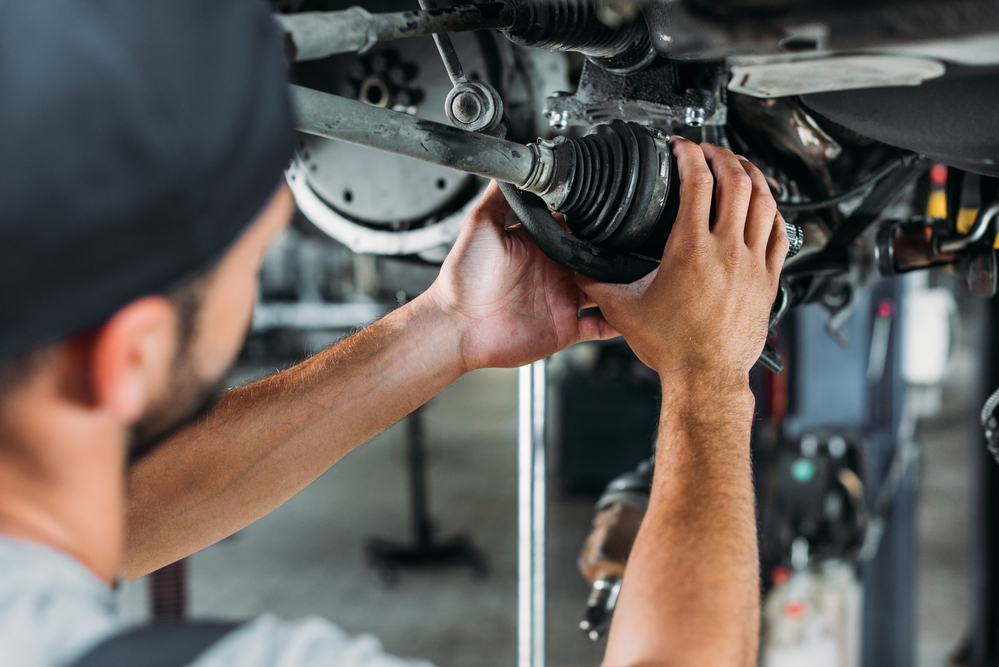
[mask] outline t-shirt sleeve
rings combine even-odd
[[[198,658],[190,667],[433,667],[429,661],[399,658],[385,653],[379,640],[369,633],[350,637],[341,629],[320,617],[309,617],[293,622],[283,621],[272,615],[265,615],[234,631]]]

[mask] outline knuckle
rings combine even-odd
[[[778,211],[776,203],[772,197],[754,197],[753,205],[756,210],[756,213],[765,224],[765,220],[775,220]],[[783,222],[775,222],[774,224],[778,225],[786,237],[786,232],[783,232]]]
[[[781,229],[773,244],[771,253],[768,257],[768,261],[772,264],[773,274],[774,272],[778,277],[787,258],[787,254],[789,249],[789,241],[785,231]]]
[[[722,258],[724,265],[728,270],[732,271],[740,269],[744,264],[745,260],[744,255],[743,248],[734,244],[725,250]]]
[[[743,171],[735,172],[733,169],[732,175],[729,179],[727,186],[730,191],[738,197],[747,198],[752,194],[753,188],[753,183],[749,176]]]
[[[713,190],[715,182],[712,173],[705,167],[696,169],[693,173],[689,175],[685,182],[680,185],[686,184],[693,190],[700,192],[707,191],[709,192]]]
[[[777,236],[779,243],[785,246],[789,244],[789,238],[787,230],[785,221],[778,216],[776,224],[777,230]]]
[[[708,245],[705,240],[696,237],[692,238],[685,238],[682,242],[677,244],[676,248],[675,257],[670,259],[677,262],[686,267],[692,267],[701,263],[708,253]]]

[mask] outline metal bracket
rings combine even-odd
[[[723,77],[718,76],[708,89],[693,89],[680,93],[675,64],[663,59],[658,59],[646,67],[637,71],[623,74],[613,73],[587,60],[584,64],[576,93],[557,93],[545,102],[545,113],[553,127],[563,129],[568,126],[588,126],[616,119],[663,126],[679,126],[724,125],[727,119],[727,107],[719,101],[724,99]]]

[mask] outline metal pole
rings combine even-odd
[[[518,376],[519,413],[518,479],[518,667],[544,667],[545,661],[545,512],[546,506],[545,457],[545,361],[541,360],[520,368]]]
[[[532,487],[533,543],[532,557],[533,575],[532,579],[533,585],[532,615],[533,619],[532,646],[532,667],[545,667],[545,542],[546,483],[545,412],[546,387],[545,380],[545,360],[532,363],[533,387],[532,392],[533,404],[533,478]]]
[[[537,145],[525,145],[452,127],[346,98],[292,85],[291,96],[296,116],[296,126],[299,131],[402,155],[508,183],[533,191],[542,191],[550,175],[551,165],[549,160],[543,159]]]
[[[338,53],[363,52],[371,48],[376,42],[439,33],[470,31],[490,28],[507,29],[516,23],[517,11],[513,4],[505,2],[489,2],[481,4],[428,9],[424,11],[411,11],[373,14],[360,7],[352,7],[346,10],[327,12],[308,12],[283,15],[279,14],[274,17],[283,33],[288,58],[294,61],[304,61],[324,58]]]
[[[434,40],[442,59],[444,65],[453,86],[466,82],[462,67],[458,58],[452,42],[447,33],[438,33],[433,35]],[[419,0],[420,8],[426,11],[437,9],[437,5],[435,0]]]

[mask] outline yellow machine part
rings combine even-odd
[[[933,190],[930,195],[927,207],[926,216],[930,218],[941,219],[946,219],[947,215],[947,203],[946,192],[943,188]]]

